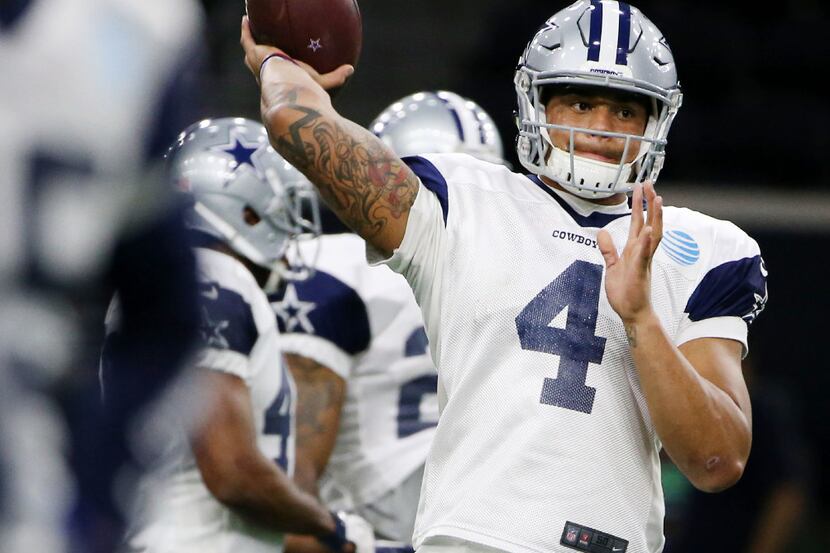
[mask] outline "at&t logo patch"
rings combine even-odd
[[[660,246],[666,255],[679,264],[685,266],[691,266],[699,260],[700,256],[700,249],[698,244],[692,236],[685,232],[678,230],[668,230],[663,237]]]

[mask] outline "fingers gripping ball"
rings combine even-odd
[[[291,56],[310,65],[321,74],[329,72],[344,64],[356,65],[362,48],[362,20],[356,0],[246,0],[246,8],[252,34],[257,43],[276,46]]]

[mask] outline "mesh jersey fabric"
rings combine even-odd
[[[338,507],[364,505],[392,491],[423,465],[433,437],[438,415],[436,390],[437,376],[429,354],[421,313],[406,280],[386,267],[370,267],[365,260],[365,242],[354,234],[324,235],[301,245],[308,259],[319,249],[313,278],[289,284],[285,293],[269,297],[284,335],[284,350],[318,361],[348,381],[336,443],[321,484],[321,498]]]
[[[600,227],[609,231],[618,249],[624,245],[630,221],[627,206],[598,206],[562,195],[532,178],[462,155],[437,155],[407,160],[422,182],[400,247],[386,260],[370,247],[366,251],[370,262],[384,262],[407,278],[421,307],[438,375],[440,419],[426,468],[414,538],[415,547],[434,535],[458,538],[509,551],[568,552],[559,542],[567,520],[627,539],[632,552],[661,552],[663,505],[658,455],[661,445],[655,433],[619,317],[612,311],[604,292],[604,261],[595,241]],[[734,225],[686,209],[664,208],[664,234],[684,239],[684,258],[660,246],[652,265],[652,302],[662,324],[675,343],[706,336],[734,339],[746,346],[747,325],[765,302],[765,272],[756,243]]]

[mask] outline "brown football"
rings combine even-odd
[[[362,44],[362,20],[356,0],[246,0],[246,9],[252,33],[257,43],[276,46],[291,56],[307,63],[321,73],[328,73],[343,64],[357,64]]]

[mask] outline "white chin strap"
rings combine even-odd
[[[245,257],[257,265],[267,266],[267,261],[260,251],[256,248],[236,229],[231,225],[227,223],[219,216],[201,202],[195,202],[193,207],[195,211],[224,236],[227,244],[232,249]]]
[[[274,264],[270,274],[266,282],[262,287],[265,294],[269,295],[276,292],[283,280],[282,268],[283,268],[285,264],[279,261]]]
[[[268,279],[262,288],[267,295],[276,292],[285,275],[286,269],[285,263],[280,260],[270,263],[257,248],[252,245],[245,237],[206,206],[200,202],[196,202],[193,209],[223,235],[229,247],[255,264],[265,268],[271,269]]]
[[[576,195],[585,198],[605,198],[617,193],[620,185],[627,190],[627,186],[633,163],[623,164],[620,171],[620,163],[609,163],[570,154],[554,146],[546,164],[546,175],[560,184]],[[571,160],[573,156],[573,174],[571,170]]]

